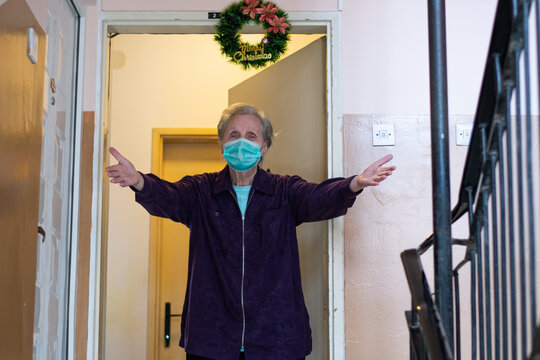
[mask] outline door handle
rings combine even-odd
[[[181,314],[171,314],[171,303],[166,301],[165,306],[165,315],[164,330],[165,347],[169,347],[170,345],[170,321],[171,317],[180,317],[183,315]]]
[[[42,236],[42,242],[45,242],[46,234],[45,230],[40,226],[38,226],[38,234]]]

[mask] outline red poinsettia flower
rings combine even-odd
[[[274,20],[277,16],[275,14],[278,10],[278,8],[274,6],[275,5],[271,2],[266,6],[263,4],[261,4],[260,11],[263,14],[259,17],[259,21],[262,22],[266,20],[270,19]]]
[[[276,33],[280,30],[284,35],[285,33],[285,29],[289,27],[291,25],[290,24],[286,22],[286,20],[284,16],[280,18],[279,19],[277,16],[273,19],[268,19],[267,21],[271,26],[268,30],[268,32],[272,32]]]
[[[257,7],[260,2],[259,0],[243,0],[246,5],[241,7],[243,15],[244,14],[249,14],[251,18],[251,19],[255,19],[255,15],[261,13],[262,8],[257,8]]]

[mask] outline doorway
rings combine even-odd
[[[107,309],[105,321],[105,337],[113,336],[105,342],[106,358],[116,356],[106,351],[111,349],[108,342],[117,344],[122,343],[121,334],[108,325],[112,322],[121,321],[124,312],[128,312],[138,307],[144,308],[152,306],[142,295],[146,295],[147,287],[149,283],[148,274],[144,269],[148,269],[148,258],[137,253],[134,249],[146,245],[138,239],[139,234],[134,223],[138,223],[141,216],[149,216],[135,206],[114,223],[123,223],[132,225],[121,231],[111,229],[111,214],[119,212],[113,208],[115,203],[133,204],[133,194],[127,191],[117,194],[111,189],[109,196],[109,215],[107,220],[109,227],[107,238],[108,246],[107,254],[109,266],[112,261],[121,268],[127,269],[126,264],[135,262],[140,268],[135,276],[127,270],[118,273],[113,278],[108,271],[106,286],[103,300],[107,299]],[[326,336],[329,348],[326,352],[330,352],[330,358],[342,358],[344,343],[340,338],[343,334],[343,321],[338,318],[343,309],[339,299],[340,295],[339,287],[343,288],[343,283],[339,279],[343,272],[339,270],[341,260],[333,258],[336,248],[342,247],[342,222],[338,219],[328,223],[328,244],[326,249],[328,281],[325,287],[327,325]],[[327,176],[341,176],[342,169],[340,161],[341,155],[341,127],[336,125],[336,115],[335,104],[337,98],[335,89],[336,77],[327,74],[325,83],[328,90],[321,98],[319,102],[326,102],[327,112],[324,126],[326,142],[323,149],[326,159],[325,169]],[[149,151],[145,149],[150,141],[148,133],[133,117],[129,132],[125,133],[115,127],[114,102],[110,102],[108,111],[107,132],[103,138],[105,144],[111,143],[122,151],[124,145],[129,146],[131,139],[143,139],[135,144],[132,157],[138,157],[141,165],[136,167],[144,172],[149,172],[151,161]],[[156,92],[157,88],[150,70],[146,69],[141,80],[131,79],[133,84],[144,87],[148,92]],[[114,47],[110,55],[112,69],[128,63],[132,64],[137,60],[130,58],[122,58],[122,54],[114,53]],[[141,333],[145,332],[146,316],[140,315],[136,317],[130,317],[128,323],[124,325],[134,329],[142,329]],[[196,126],[215,129],[218,117],[196,116]],[[336,33],[332,33],[329,29],[334,29],[334,23],[323,25],[324,21],[316,20],[318,32],[332,35],[332,41],[328,37],[324,40],[328,43],[337,39]],[[160,89],[164,106],[172,101],[181,103],[189,100],[170,92]],[[137,296],[131,297],[128,303],[115,296],[108,298],[113,291],[117,294],[127,291],[131,288],[136,290]],[[177,117],[164,127],[174,127],[183,126],[185,119]],[[148,112],[147,117],[160,118],[161,109],[151,108]],[[325,68],[334,69],[331,64],[336,60],[335,54],[326,57]],[[125,96],[120,101],[131,103],[133,108],[139,100],[135,97]],[[127,247],[122,246],[120,250],[113,248],[119,244],[120,239],[127,239],[131,244]],[[118,311],[110,312],[115,302],[121,302],[123,307]],[[110,25],[109,30],[121,31],[126,29],[119,25]],[[325,50],[326,54],[331,53],[335,48],[326,45]],[[111,70],[111,81],[121,75]],[[119,258],[111,254],[117,250],[124,254]],[[196,87],[187,90],[191,93],[199,91]],[[200,106],[199,115],[204,114],[205,108]],[[113,42],[122,38],[122,34],[112,39]],[[141,357],[141,351],[136,351],[135,358]],[[201,76],[210,76],[207,72],[200,72]],[[145,51],[152,53],[152,49],[145,47]],[[114,99],[114,88],[109,96]],[[311,31],[315,27],[310,23]],[[134,334],[139,339],[141,334]],[[132,340],[128,345],[133,347]],[[147,28],[140,31],[148,32]],[[131,154],[125,154],[129,159]],[[330,308],[335,310],[329,313]],[[337,144],[334,138],[338,139]],[[307,22],[302,25],[307,26]],[[126,356],[126,352],[121,355]],[[102,150],[106,149],[105,145]]]

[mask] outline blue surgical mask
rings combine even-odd
[[[242,138],[228,142],[224,146],[223,156],[231,168],[239,172],[244,172],[249,170],[256,166],[261,157],[261,146],[253,142],[243,138]]]

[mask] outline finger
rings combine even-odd
[[[108,176],[111,178],[116,179],[124,178],[119,174],[113,174]]]
[[[107,176],[112,177],[116,177],[121,175],[122,173],[122,172],[115,169],[111,170],[106,171]]]
[[[118,174],[116,175],[109,175],[108,177],[111,179],[118,179],[122,178],[122,176]]]
[[[117,150],[113,147],[110,147],[109,150],[110,154],[120,163],[122,164],[128,162],[128,160]]]
[[[122,182],[124,180],[119,177],[113,177],[115,178],[111,178],[110,182],[116,184],[118,184]]]
[[[379,167],[385,164],[393,159],[393,155],[391,154],[387,154],[387,155],[376,161],[373,165],[377,165],[375,166]]]
[[[379,175],[383,175],[388,176],[392,175],[392,171],[382,171],[377,174]]]
[[[117,165],[113,165],[106,168],[105,170],[107,173],[114,172],[121,172],[125,171],[125,166],[120,164],[115,164]]]

